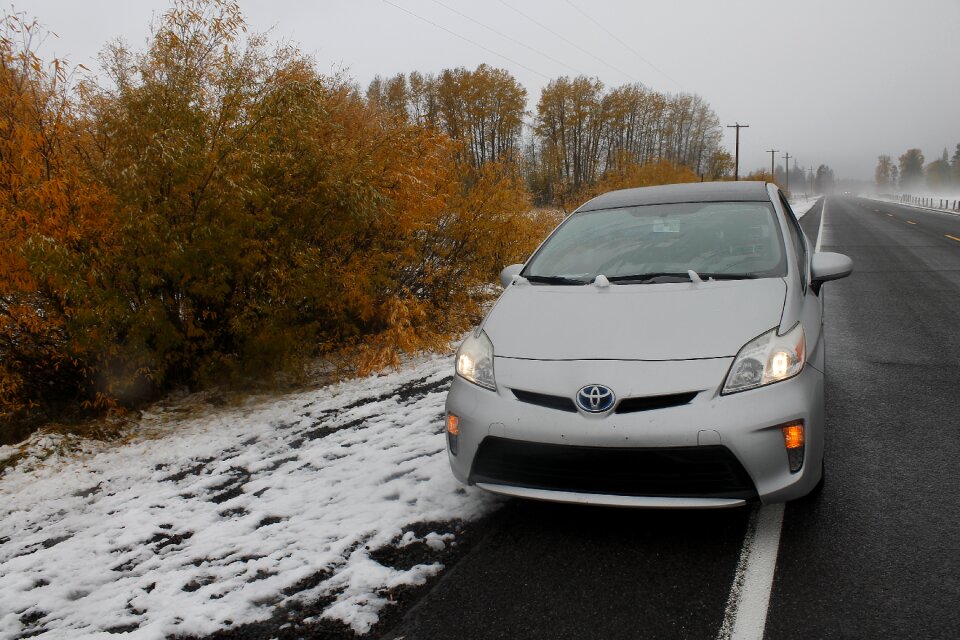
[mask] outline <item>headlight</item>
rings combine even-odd
[[[805,335],[802,327],[799,323],[781,337],[775,328],[746,344],[739,352],[728,374],[722,393],[727,394],[755,388],[790,378],[799,374],[805,364]]]
[[[476,333],[471,333],[458,349],[456,356],[456,373],[467,380],[487,389],[496,390],[494,374],[494,354],[493,345],[483,331]]]

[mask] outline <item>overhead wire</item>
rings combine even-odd
[[[508,61],[549,81],[551,77],[490,48],[426,18],[389,0],[382,0],[383,2],[408,14],[422,21],[446,32],[456,37]]]
[[[648,59],[630,46],[623,40],[586,12],[570,0],[566,0],[569,5],[589,20],[608,35],[614,39],[655,71],[675,84],[679,89],[683,86],[675,79],[655,65]]]
[[[430,0],[434,3],[496,34],[545,58],[563,66],[581,75],[586,75],[585,73],[574,67],[554,57],[496,29],[487,25],[460,11],[438,0]]]
[[[624,76],[640,84],[644,84],[638,78],[607,61],[592,53],[581,46],[565,37],[561,34],[543,24],[528,14],[502,0],[497,0],[502,4],[509,9],[515,12],[561,40],[585,54],[591,57]]]

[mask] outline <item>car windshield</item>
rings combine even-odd
[[[553,284],[585,284],[602,274],[612,283],[662,282],[692,279],[691,271],[704,279],[779,277],[786,275],[786,263],[781,234],[771,204],[763,202],[710,202],[649,205],[602,210],[574,214],[559,227],[529,261],[522,275],[534,283]]]

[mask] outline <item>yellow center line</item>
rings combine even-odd
[[[945,238],[946,237],[957,242],[960,242],[960,238],[953,236],[954,235],[945,234]]]
[[[908,220],[907,223],[913,225],[919,224],[916,222]]]

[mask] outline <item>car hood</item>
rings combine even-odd
[[[506,289],[482,327],[493,343],[496,356],[544,360],[580,360],[603,359],[632,360],[679,360],[735,356],[744,343],[780,324],[787,284],[779,277],[752,280],[712,281],[700,283],[679,283],[597,286],[560,286],[513,284]]]

